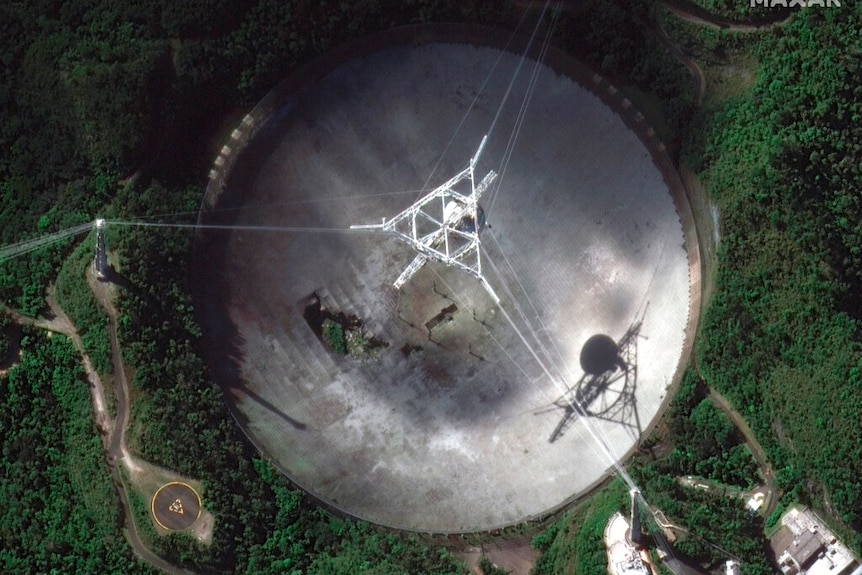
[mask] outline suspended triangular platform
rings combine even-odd
[[[350,229],[379,229],[398,238],[414,248],[418,253],[414,259],[392,284],[398,290],[430,259],[459,269],[479,279],[496,303],[499,299],[482,274],[480,251],[480,233],[485,224],[485,216],[478,200],[498,175],[490,170],[477,185],[475,175],[475,167],[487,141],[487,134],[466,168],[446,182],[418,200],[408,208],[388,220],[384,218],[381,224],[353,225]]]

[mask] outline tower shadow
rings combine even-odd
[[[620,424],[636,439],[642,432],[636,397],[638,370],[637,344],[643,321],[643,314],[627,330],[618,343],[608,336],[601,333],[591,337],[582,349],[580,359],[584,373],[577,382],[547,408],[534,413],[538,415],[552,411],[562,411],[561,418],[548,439],[550,444],[560,439],[579,417],[588,417]]]
[[[261,396],[250,389],[247,385],[231,387],[229,391],[237,398],[243,395],[249,398],[298,430],[306,430],[308,425],[291,417],[272,403],[268,401]]]
[[[136,285],[127,277],[118,272],[112,266],[107,266],[102,269],[99,281],[106,283],[110,283],[122,288],[139,297],[146,297],[145,293],[138,289]]]

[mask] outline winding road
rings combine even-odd
[[[111,472],[114,485],[118,493],[124,514],[124,530],[127,539],[138,557],[144,561],[165,572],[177,575],[196,575],[192,572],[182,569],[168,562],[150,550],[143,542],[138,531],[131,508],[127,489],[115,464],[121,461],[130,471],[138,466],[129,452],[124,438],[128,424],[130,407],[129,402],[129,386],[118,338],[117,321],[118,315],[111,296],[112,285],[97,281],[89,267],[86,278],[94,295],[109,317],[109,337],[112,356],[113,375],[117,414],[112,429],[105,443],[107,459]],[[85,355],[83,348],[79,348],[79,354]],[[57,305],[55,312],[63,313]],[[93,374],[98,379],[98,374]]]
[[[96,298],[106,311],[109,318],[109,333],[112,358],[117,417],[112,418],[106,406],[104,387],[100,377],[84,347],[82,340],[76,328],[54,297],[53,287],[49,288],[46,300],[53,318],[35,318],[21,314],[9,308],[2,308],[18,325],[27,325],[66,336],[73,344],[79,355],[88,380],[95,422],[102,436],[106,457],[113,483],[120,501],[124,522],[124,533],[135,554],[143,561],[167,573],[174,575],[195,575],[168,562],[150,550],[141,538],[134,520],[128,494],[115,462],[120,461],[130,469],[136,465],[125,444],[125,433],[129,417],[129,389],[118,340],[117,325],[117,314],[110,297],[110,285],[97,282],[91,268],[87,269],[88,282]]]
[[[708,396],[712,403],[726,414],[743,436],[746,444],[754,457],[763,476],[766,486],[765,518],[770,516],[777,506],[780,496],[772,468],[768,461],[765,451],[759,443],[754,434],[740,413],[733,409],[728,400],[716,390],[709,388]]]
[[[781,495],[776,484],[773,470],[767,459],[765,451],[740,413],[733,409],[729,401],[717,391],[709,387],[708,396],[715,406],[725,413],[743,436],[746,444],[756,461],[766,484],[766,492],[765,516],[769,517],[777,506]],[[794,15],[785,16],[759,24],[733,22],[698,9],[678,0],[667,0],[663,3],[675,16],[683,20],[712,28],[737,32],[755,32],[785,25]],[[667,34],[657,26],[654,26],[658,36],[676,58],[687,67],[693,76],[696,85],[695,92],[697,105],[701,105],[706,89],[706,81],[703,73],[697,63],[676,46]]]
[[[776,26],[782,26],[788,22],[792,15],[785,16],[782,11],[776,11],[776,16],[756,23],[752,22],[740,22],[727,19],[710,13],[689,2],[677,0],[667,0],[663,3],[675,16],[683,20],[715,29],[739,32],[754,32],[763,31]]]
[[[775,27],[783,26],[792,19],[792,14],[785,16],[779,13],[779,18],[761,23],[744,23],[731,21],[695,8],[675,1],[666,0],[663,4],[673,15],[682,20],[720,30],[745,33],[760,32]],[[697,62],[687,55],[667,34],[658,24],[642,21],[644,25],[655,31],[659,39],[671,53],[675,57],[687,68],[693,77],[694,85],[694,100],[697,106],[702,105],[707,86],[704,74]]]

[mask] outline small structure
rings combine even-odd
[[[813,512],[807,509],[792,508],[781,517],[782,526],[771,539],[770,543],[778,560],[778,564],[784,575],[806,574],[811,575],[841,575],[852,572],[858,565],[858,561],[844,544],[838,541],[836,537]]]
[[[725,566],[725,575],[742,575],[739,561],[731,559],[726,561]]]
[[[97,236],[97,244],[94,265],[96,278],[100,281],[106,281],[108,278],[109,264],[107,260],[104,235],[105,219],[98,219],[95,221]]]
[[[765,502],[766,497],[763,492],[758,491],[749,498],[746,503],[746,507],[750,513],[754,514],[762,507]]]
[[[662,534],[667,541],[672,544],[676,542],[677,537],[673,529],[675,527],[670,522],[662,510],[658,509],[653,509],[652,512],[653,517],[657,524],[662,530]]]
[[[652,571],[648,556],[644,549],[645,545],[641,522],[639,505],[640,491],[634,488],[630,491],[631,503],[630,524],[619,511],[613,515],[605,528],[604,539],[607,550],[610,575],[651,575]]]

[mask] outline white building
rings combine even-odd
[[[835,536],[811,510],[793,508],[783,515],[781,519],[782,526],[771,539],[771,545],[778,559],[778,564],[784,575],[841,575],[859,572],[859,564],[848,548],[842,543]]]
[[[618,512],[612,516],[604,531],[604,539],[607,550],[609,566],[609,572],[613,575],[652,575],[649,567],[645,564],[636,548],[631,542],[629,536],[630,527],[628,522],[622,514]]]

